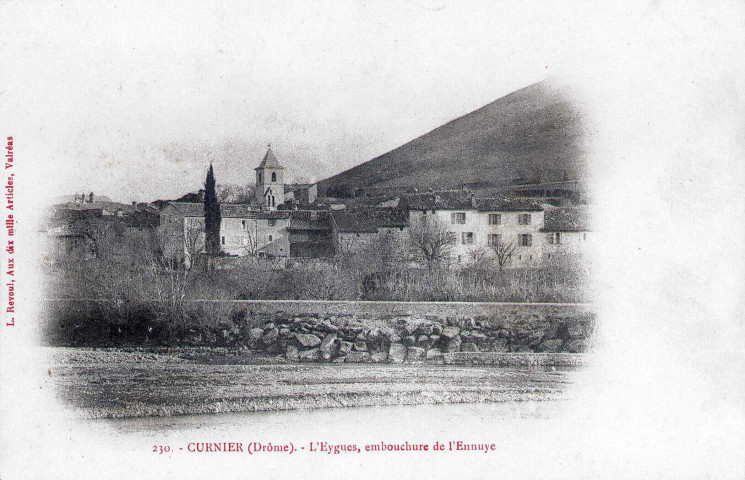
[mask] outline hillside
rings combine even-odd
[[[459,188],[463,185],[477,188],[498,187],[514,183],[552,182],[566,180],[582,180],[586,162],[583,151],[583,128],[579,108],[571,103],[563,89],[549,81],[543,81],[514,92],[470,113],[458,118],[391,151],[351,169],[319,182],[319,193],[341,188],[351,191],[358,189],[405,190],[435,188],[440,189]]]

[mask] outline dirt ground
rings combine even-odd
[[[571,371],[567,370],[435,365],[344,364],[305,364],[287,363],[281,358],[257,356],[245,350],[196,347],[192,348],[105,349],[55,348],[50,361],[50,373],[60,399],[72,408],[76,415],[86,418],[123,418],[196,414],[371,406],[554,400],[562,398],[564,387],[571,382]]]

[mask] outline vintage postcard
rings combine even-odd
[[[0,328],[0,479],[198,478],[355,478],[739,479],[745,477],[745,218],[742,207],[745,100],[745,8],[741,3],[448,1],[126,2],[108,1],[0,2],[0,140],[3,154],[2,309]]]

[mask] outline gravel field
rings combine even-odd
[[[50,372],[60,398],[73,409],[76,415],[85,418],[124,418],[219,413],[346,407],[555,400],[564,398],[563,389],[571,380],[571,370],[441,365],[341,364],[306,364],[288,363],[280,358],[255,355],[246,350],[200,347],[163,348],[112,348],[102,349],[56,348],[51,351]]]

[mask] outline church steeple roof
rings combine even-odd
[[[262,161],[259,166],[254,169],[257,170],[266,168],[281,169],[285,169],[279,163],[276,157],[271,149],[271,145],[269,145],[266,153]]]

